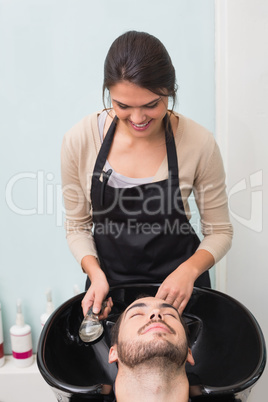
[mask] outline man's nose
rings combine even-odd
[[[163,320],[162,319],[162,315],[160,311],[161,310],[153,310],[150,314],[150,320],[159,319]]]

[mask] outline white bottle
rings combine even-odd
[[[5,360],[4,353],[4,347],[3,330],[2,319],[1,306],[1,302],[0,304],[0,367],[4,365]]]
[[[40,318],[42,328],[44,327],[45,323],[51,314],[54,310],[54,306],[52,300],[51,290],[48,290],[46,294],[47,301],[46,308],[46,312],[41,315]]]
[[[31,331],[31,327],[27,324],[24,323],[24,318],[22,314],[21,307],[21,302],[19,299],[17,302],[17,306],[16,325],[14,325],[10,328],[11,344],[12,350],[13,360],[16,366],[23,368],[28,366],[33,363],[32,338]]]

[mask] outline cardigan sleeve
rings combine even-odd
[[[198,249],[203,249],[209,251],[217,262],[227,253],[231,246],[233,234],[233,228],[229,218],[228,201],[225,182],[225,175],[223,163],[219,148],[214,138],[209,137],[210,145],[205,147],[206,151],[201,156],[199,166],[193,187],[196,203],[200,214],[201,222],[201,230],[204,237]],[[210,148],[210,155],[206,152]]]
[[[91,203],[86,194],[86,189],[83,185],[80,176],[79,166],[81,162],[79,160],[79,153],[72,143],[68,132],[64,137],[62,145],[61,154],[62,191],[64,200],[65,212],[65,222],[66,236],[69,248],[80,265],[83,256],[90,255],[97,257],[97,253],[92,231],[93,224],[91,210]]]

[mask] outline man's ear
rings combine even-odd
[[[194,364],[195,366],[195,362],[193,357],[192,352],[190,348],[188,348],[188,355],[186,360],[189,364],[193,366]]]
[[[117,346],[118,345],[114,345],[110,348],[109,355],[109,363],[117,362],[118,361]]]

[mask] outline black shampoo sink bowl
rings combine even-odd
[[[191,401],[238,401],[245,402],[251,390],[263,372],[266,361],[265,341],[261,329],[252,314],[240,303],[234,299],[224,294],[210,289],[200,288],[194,288],[192,296],[185,310],[183,315],[188,327],[195,363],[194,367],[187,364],[186,368],[190,386]],[[112,312],[104,323],[104,333],[101,339],[93,344],[85,344],[79,339],[78,331],[83,318],[81,304],[84,293],[78,295],[67,301],[52,314],[46,323],[40,336],[37,354],[37,361],[39,369],[46,382],[50,385],[54,392],[57,400],[63,402],[78,401],[113,401],[113,393],[112,388],[117,372],[116,364],[108,364],[108,355],[110,344],[110,330],[120,313],[140,294],[155,295],[159,285],[155,284],[137,285],[127,285],[111,289],[114,305]]]

